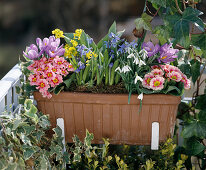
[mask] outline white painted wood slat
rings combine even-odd
[[[151,145],[151,150],[158,150],[159,148],[159,123],[157,122],[153,122],[152,125],[152,130]]]

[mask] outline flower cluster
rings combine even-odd
[[[52,96],[48,91],[50,87],[54,87],[58,85],[63,82],[63,77],[67,75],[70,71],[74,71],[73,66],[64,59],[63,57],[56,56],[53,58],[49,58],[43,57],[39,60],[35,60],[32,64],[28,66],[28,69],[34,74],[31,74],[28,78],[30,82],[30,85],[35,86],[43,96],[44,97],[46,97],[51,98]]]
[[[55,38],[55,36],[50,36],[49,38],[45,38],[42,40],[39,38],[36,39],[36,44],[38,45],[32,44],[28,47],[27,47],[25,52],[23,52],[24,56],[32,60],[36,60],[40,58],[43,54],[44,55],[51,57],[60,56],[64,55],[65,49],[64,50],[63,45],[59,46],[60,44],[60,40],[59,38]]]
[[[69,41],[71,42],[71,45],[67,44],[66,44],[64,48],[65,48],[65,52],[64,55],[66,58],[70,58],[75,57],[78,53],[76,49],[76,47],[78,44],[78,42],[74,40]]]
[[[144,76],[144,78],[142,82],[143,87],[154,90],[162,90],[164,87],[165,79],[167,79],[169,81],[174,80],[172,81],[178,82],[182,82],[184,83],[184,87],[185,89],[189,89],[190,87],[190,81],[177,67],[167,64],[166,65],[154,66],[152,67],[152,71]]]
[[[142,48],[143,48],[147,51],[148,55],[148,57],[151,57],[157,54],[158,53],[159,53],[159,57],[157,59],[159,63],[169,63],[176,60],[174,59],[178,57],[177,54],[179,50],[175,49],[172,48],[172,44],[169,44],[165,43],[165,44],[161,46],[158,44],[155,45],[151,42],[146,42],[148,43],[143,43]]]
[[[63,31],[60,30],[60,29],[56,29],[52,31],[52,34],[54,34],[56,38],[64,38]]]

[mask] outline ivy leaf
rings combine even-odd
[[[36,129],[34,125],[28,126],[30,125],[27,125],[22,128],[24,129],[26,136],[27,134],[27,136],[31,134],[33,130],[34,131]]]
[[[185,138],[189,138],[195,136],[201,138],[206,138],[206,122],[197,120],[191,122],[187,125],[185,125],[185,127],[182,133],[183,137]]]
[[[143,28],[143,29],[147,30],[152,31],[151,21],[153,17],[152,17],[149,15],[145,13],[143,13],[139,19],[138,17],[135,21],[136,29],[139,30]]]
[[[200,75],[200,62],[198,60],[194,61],[196,60],[191,60],[190,63],[192,64],[191,67],[192,81],[195,85],[195,83],[196,81]]]
[[[190,107],[187,103],[183,102],[181,102],[178,107],[178,109],[177,118],[183,120],[188,120],[190,117],[189,111]]]
[[[182,72],[188,77],[186,78],[189,78],[191,77],[191,66],[188,64],[182,64],[182,66],[181,64],[179,68],[181,71]]]
[[[167,17],[164,18],[169,22],[169,26],[173,28],[174,36],[177,41],[182,45],[186,47],[188,47],[190,43],[189,40],[189,33],[190,23],[192,23],[196,25],[201,31],[204,31],[204,24],[203,22],[198,16],[202,14],[199,10],[194,9],[190,7],[189,7],[185,9],[182,15],[177,14],[171,15]]]
[[[156,35],[159,40],[161,45],[162,45],[168,42],[168,41],[170,37],[168,29],[169,28],[163,25],[159,25],[161,26],[156,26],[153,32],[155,35],[156,33]]]
[[[192,35],[191,40],[192,40],[192,44],[198,47],[202,50],[203,53],[205,58],[206,58],[206,47],[205,49],[206,45],[206,33],[202,34],[196,34]]]
[[[94,137],[92,133],[88,133],[90,132],[86,129],[86,136],[84,140],[85,145],[87,146],[91,146],[91,142],[94,138]]]
[[[201,110],[198,115],[199,120],[201,121],[205,121],[206,123],[206,109],[205,111]]]
[[[194,155],[196,155],[202,152],[203,150],[204,152],[205,146],[204,145],[200,143],[197,139],[193,138],[189,138],[191,139],[187,140],[186,145],[187,151],[188,149],[189,154]]]
[[[165,8],[166,8],[166,4],[167,0],[148,0],[152,3],[153,5],[153,3],[161,6]]]
[[[193,23],[198,27],[198,29],[204,32],[204,23],[198,16],[202,15],[204,13],[200,11],[191,7],[187,7],[184,11],[183,14],[183,19]]]
[[[206,102],[206,94],[204,94],[197,97],[197,103],[195,107],[195,108],[206,111],[206,106],[205,108]]]
[[[37,151],[31,146],[22,145],[23,149],[23,155],[25,160],[28,160],[31,156],[32,158],[32,155]]]
[[[58,126],[55,128],[53,128],[54,133],[55,131],[55,136],[58,137],[62,137],[62,131],[60,127]]]

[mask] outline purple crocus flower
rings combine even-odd
[[[157,59],[160,64],[161,62],[164,63],[169,63],[176,60],[174,59],[178,57],[179,56],[176,56],[168,52],[165,53],[164,51],[163,53],[161,53],[159,58]]]
[[[150,42],[144,43],[143,44],[142,48],[144,48],[147,52],[149,57],[153,56],[157,53],[158,53],[160,49],[160,45],[158,44],[155,45],[155,47],[153,43],[149,41]]]
[[[49,38],[44,38],[43,41],[39,38],[36,39],[36,44],[37,44],[40,50],[45,50],[45,48],[49,46],[50,42]]]
[[[173,49],[172,47],[172,43],[169,44],[165,43],[165,44],[161,46],[160,51],[160,53],[167,52],[168,52],[174,55],[180,50],[176,49]]]
[[[40,50],[41,50],[45,51],[48,56],[49,54],[49,57],[61,56],[64,55],[65,49],[64,49],[62,44],[59,48],[60,43],[60,39],[59,38],[55,38],[55,36],[51,36],[48,38],[44,38],[43,41],[39,38],[36,39],[36,42]]]
[[[165,45],[161,46],[160,51],[160,57],[158,58],[158,62],[161,63],[161,62],[165,63],[169,63],[176,60],[174,59],[178,57],[177,54],[179,50],[177,49],[173,49],[172,46],[171,42],[170,44],[165,43],[167,44],[163,44]]]
[[[24,56],[32,60],[38,59],[43,53],[43,50],[41,50],[39,54],[38,49],[36,45],[32,44],[30,46],[26,48],[26,52],[23,51]]]

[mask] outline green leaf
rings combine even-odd
[[[166,94],[175,90],[179,93],[180,93],[180,90],[175,86],[169,86],[165,93]]]
[[[184,138],[189,138],[195,136],[201,138],[206,138],[206,122],[197,120],[196,120],[194,121],[193,121],[186,125],[185,126],[183,131],[182,134]]]
[[[41,155],[40,160],[40,170],[47,170],[48,168],[49,166],[50,168],[50,163],[49,162],[45,155]]]
[[[182,120],[186,120],[190,117],[189,110],[190,108],[188,104],[184,102],[181,102],[178,107],[178,109],[177,118]]]
[[[33,101],[30,99],[26,99],[24,105],[26,110],[29,110],[33,104]]]
[[[195,108],[206,111],[206,94],[204,94],[197,97],[197,103],[195,107]]]
[[[159,25],[161,26],[156,26],[153,32],[153,34],[157,34],[156,35],[159,40],[161,45],[162,45],[168,42],[168,41],[170,37],[168,29],[169,28],[163,25]]]
[[[88,133],[90,132],[86,129],[86,136],[84,140],[84,144],[87,146],[91,146],[91,142],[94,138],[93,134],[92,133]]]
[[[55,129],[54,127],[53,130],[55,133],[55,134],[57,137],[61,137],[62,135],[62,131],[60,127],[58,125]]]
[[[32,126],[26,125],[28,126],[24,126],[23,128],[27,136],[31,134],[33,130],[34,131],[36,129],[34,125],[30,125]]]
[[[47,116],[45,115],[41,116],[39,119],[39,123],[40,127],[45,128],[47,128],[51,126],[51,125],[50,121],[49,121]]]
[[[91,66],[89,65],[87,65],[84,71],[83,76],[83,82],[85,82],[89,74],[89,71]]]
[[[205,49],[206,45],[206,33],[202,34],[196,34],[192,35],[191,42],[192,40],[192,44],[200,48],[204,55],[204,58],[206,58],[206,47]]]
[[[192,81],[195,85],[195,83],[196,81],[200,75],[200,62],[197,60],[191,60],[191,65],[192,63],[191,67]]]
[[[75,74],[77,73],[73,73],[69,78],[70,79],[64,80],[64,83],[68,89],[75,78]]]
[[[201,122],[202,121],[206,122],[206,109],[205,111],[201,110],[198,114],[198,118]]]
[[[112,33],[111,32],[116,34],[116,22],[114,21],[110,28],[109,27],[109,31],[108,34]]]
[[[136,29],[139,30],[143,28],[143,29],[147,30],[152,31],[151,21],[153,17],[152,17],[149,15],[145,13],[144,12],[141,16],[141,18],[137,18],[135,21]]]
[[[34,148],[31,146],[25,146],[25,148],[23,144],[23,150],[24,148],[23,153],[24,159],[27,160],[32,157],[32,155],[36,152]]]
[[[153,3],[161,6],[165,8],[166,8],[166,4],[167,0],[148,0],[152,3],[153,5]]]
[[[181,64],[179,68],[181,71],[182,72],[188,77],[186,78],[189,78],[191,77],[191,66],[188,64],[182,64],[182,66]]]
[[[18,94],[20,94],[21,88],[19,86],[15,86],[16,92]]]
[[[189,28],[190,23],[197,25],[200,30],[204,30],[204,25],[203,21],[197,16],[201,15],[200,11],[197,10],[190,7],[189,7],[184,10],[183,15],[176,14],[165,17],[165,19],[169,22],[169,26],[173,28],[174,36],[179,43],[185,47],[188,47],[190,43],[189,40]]]
[[[16,130],[17,129],[19,125],[22,121],[21,119],[16,119],[13,123],[13,130]]]
[[[204,23],[198,16],[202,15],[204,13],[200,11],[191,7],[188,7],[184,10],[183,15],[183,19],[193,23],[194,25],[195,23],[195,26],[199,27],[197,28],[204,32]]]
[[[115,72],[116,69],[119,65],[119,60],[117,59],[114,63],[114,64],[111,71],[111,76],[109,85],[113,85],[114,84]]]
[[[196,155],[202,152],[203,150],[204,152],[205,146],[199,142],[196,138],[189,138],[191,139],[187,140],[186,144],[186,148],[188,151],[190,155]]]
[[[64,89],[64,86],[62,82],[61,84],[57,85],[54,89],[54,94],[57,95]]]

